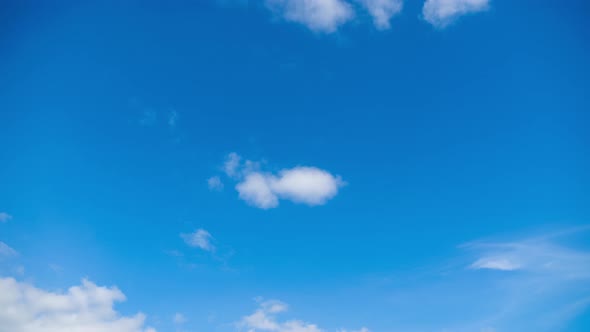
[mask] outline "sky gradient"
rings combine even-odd
[[[229,332],[234,331],[263,332],[580,332],[590,330],[590,7],[588,1],[510,0],[337,0],[11,1],[0,2],[0,332]]]

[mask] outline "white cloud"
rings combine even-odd
[[[278,175],[256,172],[248,174],[242,182],[238,183],[236,189],[239,193],[239,197],[254,206],[264,209],[275,208],[279,203],[279,199],[285,199],[293,202],[306,204],[311,206],[322,205],[335,196],[344,183],[339,177],[333,175],[326,171],[313,167],[294,167],[296,168],[282,170]]]
[[[277,314],[287,311],[287,305],[279,301],[269,301],[267,302],[262,302],[257,310],[250,315],[243,317],[238,326],[246,328],[249,332],[262,331],[291,332],[320,332],[321,330],[316,325],[297,320],[290,320],[282,322],[277,320]]]
[[[4,223],[10,221],[13,217],[9,214],[5,212],[0,212],[0,223]]]
[[[287,304],[277,300],[261,301],[259,307],[255,312],[249,315],[245,316],[238,322],[237,326],[243,328],[247,329],[248,332],[264,331],[279,332],[320,332],[324,331],[316,325],[299,320],[292,319],[283,321],[279,320],[277,316],[282,313],[287,312],[288,308]],[[369,332],[369,330],[364,327],[357,331],[349,331],[352,332]],[[344,332],[348,330],[341,330],[338,332]]]
[[[239,171],[241,160],[241,158],[237,153],[233,152],[229,154],[228,155],[224,164],[223,168],[226,175],[233,178],[237,177],[239,174],[238,169]]]
[[[192,247],[196,247],[206,251],[213,251],[216,249],[211,242],[212,238],[211,234],[207,231],[203,229],[197,229],[194,233],[188,234],[181,234],[181,236],[188,245]]]
[[[274,208],[274,207],[278,206],[278,197],[271,187],[272,176],[264,175],[260,173],[253,173],[246,176],[244,180],[236,185],[236,189],[239,193],[239,197],[254,206],[264,209]]]
[[[376,28],[380,30],[385,30],[390,28],[390,22],[391,18],[402,11],[403,5],[403,0],[359,0],[360,2],[371,15],[373,18],[373,22]]]
[[[287,21],[301,24],[313,31],[324,33],[334,33],[340,26],[349,21],[354,17],[354,12],[351,5],[345,1],[341,0],[266,0],[267,7],[278,16]]]
[[[573,279],[590,278],[590,254],[586,252],[570,249],[548,241],[547,239],[532,239],[516,242],[501,243],[503,242],[489,243],[478,242],[465,245],[469,249],[479,251],[479,257],[469,267],[473,269],[490,269],[504,271],[509,271],[520,270],[532,272],[538,275],[559,275],[560,277]]]
[[[9,246],[5,243],[0,241],[0,259],[3,257],[13,257],[18,255],[18,252]]]
[[[337,331],[340,332],[370,332],[370,330],[368,328],[364,327],[360,328],[362,329],[356,330],[344,330],[344,329]]]
[[[213,176],[207,180],[208,188],[213,191],[222,191],[224,187],[224,185],[221,180],[219,176]]]
[[[506,258],[486,257],[488,258],[483,258],[479,259],[471,265],[471,268],[476,269],[487,269],[507,271],[519,270],[521,266],[515,262],[513,262]]]
[[[153,328],[144,327],[145,315],[140,313],[133,316],[122,316],[113,308],[114,304],[125,300],[124,294],[116,288],[100,287],[87,280],[82,280],[82,285],[72,287],[66,292],[50,292],[16,280],[12,278],[0,278],[0,332],[62,332],[66,331],[79,332],[155,332]]]
[[[484,11],[488,9],[490,0],[427,0],[424,4],[422,13],[425,20],[433,25],[437,27],[442,28],[451,23],[459,17],[466,14]]]
[[[178,325],[186,323],[187,320],[185,316],[181,313],[175,313],[172,319],[174,324],[176,324]]]

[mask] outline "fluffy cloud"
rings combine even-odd
[[[314,167],[296,167],[289,169],[284,169],[276,174],[261,171],[261,163],[248,160],[242,160],[241,156],[236,153],[229,153],[223,165],[223,172],[230,178],[238,182],[235,187],[241,199],[253,206],[264,209],[270,209],[278,206],[281,199],[312,206],[325,204],[329,200],[334,197],[345,183],[339,176],[335,176],[327,171]],[[213,177],[208,180],[210,189],[216,189],[221,181],[218,177]]]
[[[4,223],[10,221],[12,218],[12,216],[5,212],[0,212],[0,223]]]
[[[354,12],[350,4],[342,0],[266,0],[267,7],[274,13],[286,21],[298,23],[303,25],[315,32],[328,33],[334,33],[340,26],[349,21],[354,17]]]
[[[471,13],[474,13],[484,11],[488,9],[490,0],[426,0],[423,7],[423,16],[426,21],[437,27],[444,27],[451,23],[460,16]]]
[[[66,292],[49,292],[25,283],[19,282],[12,278],[0,278],[0,332],[61,332],[65,331],[82,332],[155,332],[155,329],[144,327],[145,316],[140,313],[129,317],[120,315],[113,307],[115,302],[120,302],[126,300],[124,294],[116,288],[100,287],[87,280],[82,280],[82,285],[72,287]]]
[[[390,21],[392,17],[401,12],[403,5],[403,0],[359,0],[360,2],[371,15],[373,17],[373,21],[376,28],[380,30],[385,30],[390,28]]]
[[[12,248],[5,243],[0,241],[0,259],[3,257],[13,257],[18,255],[17,251]]]
[[[186,234],[181,234],[181,236],[184,240],[189,246],[199,248],[206,251],[213,251],[216,249],[212,243],[212,238],[211,234],[207,231],[203,229],[197,229],[194,233]]]
[[[289,200],[293,202],[306,204],[311,206],[318,205],[322,205],[335,196],[344,183],[339,177],[333,175],[326,171],[313,167],[294,167],[296,168],[282,170],[278,175],[256,172],[248,174],[242,182],[238,183],[236,189],[239,193],[240,198],[252,205],[264,209],[275,208],[279,203],[279,198]]]
[[[250,332],[262,331],[283,332],[321,332],[324,331],[316,325],[298,320],[288,320],[282,321],[278,320],[277,316],[282,313],[286,312],[288,309],[288,305],[280,301],[272,300],[261,302],[258,309],[250,315],[245,316],[237,323],[238,327],[247,329]],[[363,328],[357,331],[350,331],[353,332],[369,332],[368,328]],[[345,329],[338,332],[346,331]]]

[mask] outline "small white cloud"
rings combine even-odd
[[[5,212],[0,212],[0,223],[4,223],[9,221],[12,220],[13,217],[9,214]]]
[[[261,172],[261,163],[248,160],[243,161],[237,153],[230,153],[224,162],[223,169],[228,176],[238,182],[235,187],[241,199],[258,208],[267,209],[278,207],[280,199],[283,199],[312,206],[325,204],[329,200],[334,197],[345,183],[339,176],[335,176],[327,171],[314,167],[305,167],[301,166],[283,170],[276,174]],[[222,182],[217,176],[208,180],[210,189],[218,188],[218,182]]]
[[[262,331],[281,332],[320,332],[324,331],[314,324],[308,323],[300,320],[292,319],[282,321],[277,318],[279,314],[287,312],[288,308],[287,304],[277,300],[261,301],[259,307],[255,312],[242,318],[237,324],[238,327],[247,329],[250,332]],[[342,330],[338,332],[369,332],[369,329],[363,327],[359,330]]]
[[[12,278],[0,278],[0,308],[10,308],[10,310],[0,310],[0,332],[34,332],[83,331],[136,332],[155,332],[155,330],[144,325],[145,315],[140,313],[133,316],[122,316],[114,308],[114,304],[125,300],[124,294],[115,287],[110,288],[98,286],[87,280],[82,280],[82,285],[72,287],[66,292],[50,292],[25,283],[19,282]]]
[[[211,234],[207,231],[203,229],[197,229],[194,233],[188,234],[181,234],[181,237],[189,246],[199,248],[206,251],[213,251],[216,249],[211,242],[212,238]]]
[[[187,319],[186,318],[183,314],[179,313],[175,313],[172,319],[174,324],[176,324],[178,325],[186,323]]]
[[[279,301],[269,301],[261,303],[259,309],[250,315],[243,317],[237,326],[245,328],[250,332],[261,331],[290,332],[322,332],[315,324],[311,324],[296,320],[290,320],[282,322],[278,321],[276,315],[287,310],[287,305]]]
[[[466,14],[484,11],[488,9],[490,0],[427,0],[424,4],[422,13],[425,20],[436,27],[443,28],[445,27],[454,21],[459,17]]]
[[[323,205],[328,200],[334,197],[338,192],[339,188],[345,184],[339,177],[334,176],[328,172],[314,167],[296,167],[294,168],[281,171],[279,175],[272,183],[273,190],[279,197],[290,200],[297,203],[303,203],[309,205]]]
[[[491,257],[489,258],[483,258],[479,259],[470,266],[473,269],[488,269],[506,271],[512,271],[520,269],[521,267],[520,265],[505,258],[495,258]]]
[[[323,33],[334,33],[340,26],[349,21],[354,17],[354,12],[350,4],[342,0],[266,0],[267,7],[274,13],[286,21],[298,23],[303,25],[313,31]]]
[[[390,28],[390,21],[392,17],[400,13],[403,7],[403,0],[359,0],[365,9],[370,13],[373,18],[373,22],[376,28],[380,30],[385,30]]]
[[[271,174],[255,172],[247,175],[244,180],[237,185],[236,189],[239,193],[239,197],[254,206],[264,209],[275,208],[279,203],[279,198],[289,200],[296,203],[300,203],[312,206],[325,204],[327,201],[335,196],[344,183],[339,177],[333,175],[326,171],[313,167],[295,167],[295,168],[283,170],[276,176]]]
[[[0,241],[0,260],[2,257],[11,258],[9,257],[14,257],[18,255],[18,252],[9,246],[5,243]]]
[[[213,191],[222,191],[224,187],[224,185],[222,182],[220,177],[218,176],[213,176],[207,180],[208,188]]]
[[[237,177],[239,174],[238,170],[240,166],[241,158],[237,153],[233,152],[229,154],[228,155],[225,162],[223,166],[223,169],[226,175],[233,178]]]

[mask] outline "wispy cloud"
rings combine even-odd
[[[207,179],[208,188],[213,191],[222,191],[224,187],[224,185],[219,176],[214,176]]]
[[[198,229],[194,232],[189,234],[181,234],[181,238],[185,241],[186,244],[192,247],[199,248],[205,251],[215,251],[215,247],[212,243],[213,238],[209,232],[203,229]]]
[[[18,252],[9,246],[5,243],[0,241],[0,259],[4,257],[7,258],[18,256]]]
[[[239,173],[240,166],[241,160],[241,158],[237,153],[233,152],[228,154],[224,163],[223,168],[224,171],[226,175],[232,178],[238,177]]]
[[[541,237],[512,242],[476,242],[463,246],[467,249],[477,252],[479,257],[469,266],[473,269],[487,269],[509,271],[519,270],[531,272],[540,275],[554,275],[564,279],[568,279],[585,278],[590,279],[590,253],[566,247],[555,242],[552,242],[552,238]]]
[[[9,214],[5,212],[0,212],[0,223],[4,223],[9,221],[12,220],[13,217]]]
[[[467,14],[481,12],[487,10],[489,7],[490,0],[427,0],[424,4],[422,13],[425,20],[434,26],[439,28],[443,28],[455,21],[459,17]]]
[[[280,18],[286,21],[298,23],[303,25],[313,31],[323,33],[334,33],[340,26],[349,21],[354,17],[354,12],[352,7],[348,2],[341,0],[266,0],[267,7]]]
[[[156,330],[145,326],[145,315],[123,316],[114,309],[114,304],[125,300],[124,294],[115,287],[101,287],[87,280],[83,280],[81,285],[72,287],[66,292],[51,292],[11,278],[0,278],[0,308],[12,308],[8,310],[0,310],[0,332],[43,332],[66,331],[101,331],[124,332],[154,332]]]
[[[154,110],[148,109],[143,111],[139,120],[139,124],[142,126],[154,126],[157,122],[157,112]]]
[[[259,300],[259,308],[253,313],[244,317],[236,324],[238,328],[245,329],[250,332],[260,331],[283,332],[323,332],[316,324],[308,323],[297,319],[281,320],[277,316],[288,311],[288,305],[285,303],[280,301],[274,300],[265,301]],[[369,332],[368,328],[363,328],[355,332]],[[339,332],[346,331],[347,330],[342,330]]]
[[[181,313],[175,313],[172,318],[173,323],[177,325],[180,325],[186,323],[187,321],[186,317]]]
[[[444,330],[461,332],[482,331],[502,331],[511,332],[526,331],[549,332],[562,330],[567,323],[590,306],[590,252],[587,247],[572,245],[569,235],[581,240],[588,235],[583,228],[503,241],[476,241],[460,246],[460,251],[437,267],[424,267],[420,273],[414,272],[408,274],[409,282],[404,281],[399,270],[396,279],[399,283],[391,284],[390,309],[400,317],[418,317],[433,312],[443,313],[423,323],[415,321],[408,326],[396,326],[391,329],[404,330]]]

